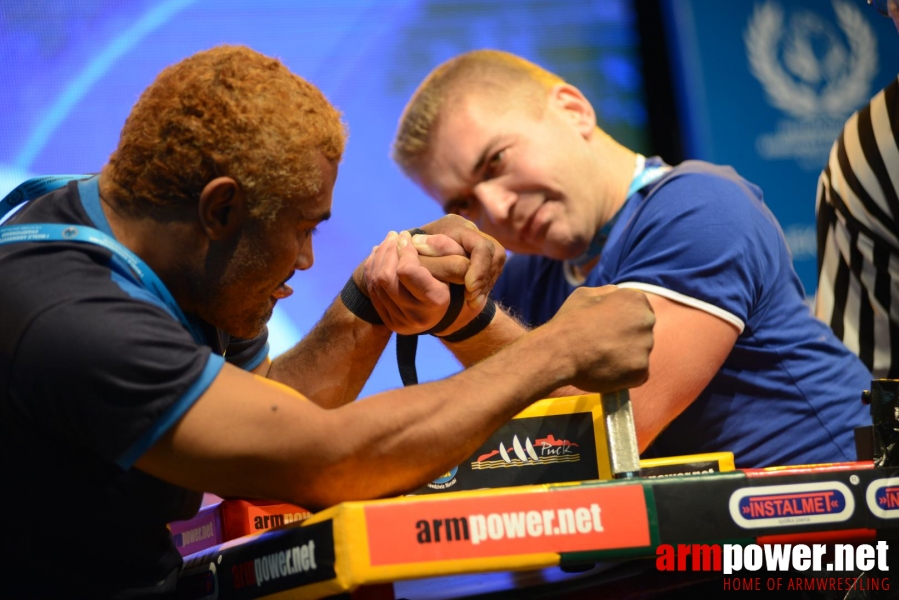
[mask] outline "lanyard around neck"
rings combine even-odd
[[[81,225],[42,223],[15,225],[3,225],[0,229],[0,245],[22,242],[45,242],[60,241],[86,243],[101,246],[110,251],[122,274],[149,291],[163,304],[165,309],[187,329],[198,344],[206,345],[206,338],[199,326],[185,315],[163,282],[141,258],[114,238],[102,210],[100,203],[97,177],[86,175],[59,175],[32,179],[18,186],[0,202],[0,220],[18,206],[65,185],[71,181],[78,181],[79,193],[84,208],[95,224],[106,231]]]
[[[613,228],[624,212],[624,207],[644,188],[660,179],[672,167],[665,165],[656,165],[647,167],[645,156],[637,154],[635,169],[627,192],[625,201],[612,218],[599,229],[585,252],[577,257],[565,261],[567,266],[575,266],[579,267],[591,261],[601,255],[603,249],[607,242]]]
[[[92,175],[52,175],[33,178],[23,182],[6,195],[0,202],[0,225],[15,210],[33,199],[65,186],[70,181],[86,179]]]

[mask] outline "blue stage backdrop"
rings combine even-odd
[[[516,52],[547,67],[582,88],[596,105],[604,128],[634,149],[648,152],[636,22],[630,2],[623,0],[568,1],[362,0],[78,0],[0,0],[0,198],[27,177],[44,174],[97,172],[115,146],[121,126],[139,94],[162,68],[196,51],[224,43],[244,44],[281,59],[294,71],[319,86],[344,115],[351,134],[335,191],[333,217],[315,238],[316,263],[312,270],[294,276],[295,295],[278,306],[271,323],[273,355],[282,352],[311,328],[342,287],[354,267],[388,231],[414,227],[438,218],[442,213],[400,174],[387,155],[400,111],[413,90],[432,67],[455,54],[472,49],[489,47]],[[434,339],[426,338],[419,346],[418,369],[422,382],[457,372],[457,363]],[[362,394],[366,395],[400,385],[392,343]]]
[[[816,288],[815,196],[818,176],[828,159],[829,151],[846,118],[899,73],[899,37],[891,20],[880,15],[862,0],[664,0],[665,18],[687,156],[732,166],[764,190],[765,199],[784,229],[797,270],[810,300]]]

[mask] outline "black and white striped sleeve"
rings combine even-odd
[[[819,179],[816,204],[819,278],[816,296],[816,313],[868,367],[874,377],[899,377],[899,76],[848,119],[840,136],[833,146],[826,166]]]

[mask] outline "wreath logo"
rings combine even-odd
[[[834,11],[848,47],[832,25],[812,11],[800,11],[793,14],[787,28],[782,7],[770,0],[756,6],[744,33],[750,71],[761,82],[771,105],[801,120],[824,118],[842,119],[855,110],[868,99],[871,84],[878,68],[876,36],[859,10],[848,2],[833,0]]]

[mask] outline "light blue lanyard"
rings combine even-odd
[[[165,285],[143,260],[115,239],[112,235],[91,227],[76,225],[44,223],[17,225],[5,225],[0,228],[0,245],[22,242],[43,242],[58,241],[87,243],[101,246],[112,252],[114,261],[120,266],[119,270],[136,284],[145,288],[160,300],[166,309],[191,333],[197,344],[206,345],[206,338],[201,329],[185,315]],[[17,187],[0,202],[0,220],[17,206],[65,185],[70,181],[77,180],[82,203],[93,221],[105,229],[110,229],[100,206],[97,177],[86,175],[59,175],[31,179]]]
[[[643,166],[639,167],[629,186],[624,204],[608,222],[604,224],[596,234],[587,250],[577,257],[566,261],[569,265],[581,266],[600,256],[613,228],[623,213],[626,205],[640,190],[661,178],[671,167],[664,165],[646,167],[643,161]],[[641,156],[640,160],[645,161]]]
[[[64,186],[70,181],[88,179],[92,175],[53,175],[33,178],[24,182],[8,193],[0,203],[0,225],[4,221],[6,216],[15,209],[31,200]]]
[[[660,178],[672,168],[668,166],[660,165],[658,166],[644,167],[633,179],[628,189],[626,202],[638,192],[646,186],[654,182]]]

